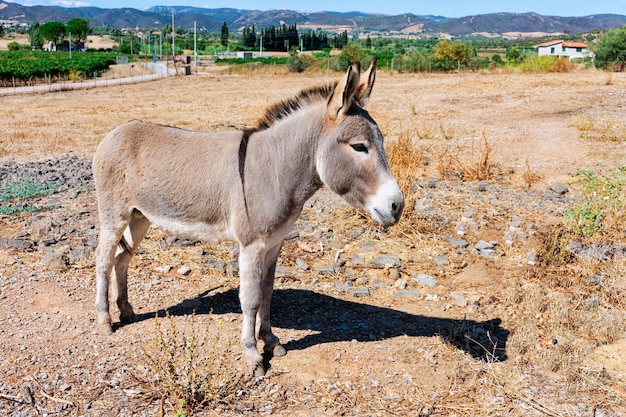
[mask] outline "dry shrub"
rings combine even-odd
[[[549,70],[549,72],[558,73],[565,73],[573,71],[575,69],[575,65],[565,58],[563,58],[556,60],[556,61]]]
[[[214,408],[219,405],[231,403],[235,397],[246,385],[246,379],[243,374],[238,373],[239,365],[227,359],[222,348],[218,347],[220,323],[211,316],[209,322],[217,331],[211,332],[200,331],[193,315],[191,317],[189,328],[183,331],[178,328],[174,318],[168,314],[165,319],[155,318],[155,339],[144,346],[145,368],[149,371],[146,379],[138,381],[153,392],[153,397],[161,399],[161,409],[171,409],[178,416],[190,416],[199,411],[208,408]],[[162,326],[161,321],[166,321],[166,327]],[[213,339],[209,336],[213,333]]]
[[[470,181],[484,181],[492,179],[496,174],[500,174],[504,171],[499,164],[493,161],[492,156],[494,149],[483,133],[483,135],[479,144],[476,148],[475,142],[472,142],[469,158],[466,159],[459,155],[460,151],[455,155],[451,154],[447,149],[443,150],[438,157],[438,168],[439,173],[442,178],[457,178]]]
[[[522,174],[522,178],[526,187],[531,188],[534,183],[541,179],[541,175],[540,175],[535,172],[531,170],[530,164],[528,159],[526,159],[525,162],[525,168],[523,173]]]
[[[389,164],[392,173],[396,179],[405,197],[414,195],[413,187],[417,177],[418,169],[425,161],[425,157],[421,151],[414,144],[408,132],[403,131],[396,141],[390,143],[386,151]],[[407,203],[407,207],[411,206]]]

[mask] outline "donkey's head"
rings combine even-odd
[[[404,197],[389,169],[383,145],[383,137],[376,123],[363,107],[371,92],[375,79],[376,59],[363,75],[360,74],[360,66],[358,62],[352,65],[334,90],[326,106],[325,133],[321,141],[317,156],[316,165],[319,176],[323,183],[355,207],[365,209],[377,221],[386,226],[394,224],[399,220],[404,206]]]

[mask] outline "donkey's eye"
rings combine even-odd
[[[355,143],[350,145],[356,152],[368,153],[368,149],[364,143]]]

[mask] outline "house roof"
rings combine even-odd
[[[588,47],[586,43],[580,42],[565,42],[562,40],[551,40],[553,41],[548,41],[537,45],[538,49],[540,47],[549,47],[557,45],[562,44],[563,47],[568,48],[586,48]]]
[[[572,48],[587,48],[587,44],[582,42],[564,42],[563,45],[563,47]]]
[[[563,43],[563,40],[553,40],[551,41],[547,41],[536,46],[539,47],[545,47],[552,46],[558,44]]]

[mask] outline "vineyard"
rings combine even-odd
[[[46,77],[53,78],[68,78],[73,75],[100,73],[107,70],[109,66],[115,62],[115,54],[99,52],[75,52],[70,56],[69,52],[20,51],[2,51],[0,55],[0,82],[13,81],[19,80],[23,82]]]

